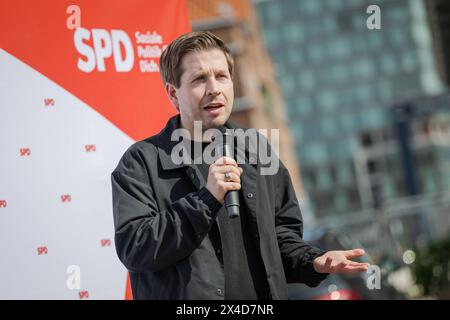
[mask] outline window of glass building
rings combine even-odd
[[[348,9],[353,8],[361,9],[358,7],[360,7],[367,4],[367,0],[346,0],[345,3]],[[345,1],[340,1],[343,2]]]
[[[303,167],[303,165],[301,171],[302,179],[303,183],[306,189],[315,189],[316,187],[317,182],[316,181],[316,176],[315,171],[313,167]]]
[[[381,57],[381,68],[384,73],[388,75],[393,75],[397,73],[398,73],[398,65],[397,60],[393,53],[389,52],[385,52]]]
[[[321,137],[322,135],[318,121],[318,120],[319,119],[310,117],[307,119],[303,119],[302,124],[302,129],[304,134],[303,136],[305,137],[305,141],[311,141],[315,140],[318,141],[316,139]]]
[[[391,6],[385,10],[385,13],[384,18],[386,22],[386,24],[391,25],[398,25],[402,26],[406,23],[409,23],[410,19],[409,12],[408,8],[402,7],[398,5],[396,6]],[[407,5],[407,0],[403,2]]]
[[[351,47],[349,43],[347,38],[343,37],[337,37],[327,41],[325,45],[327,50],[336,62],[339,59],[345,59],[350,55],[351,51]]]
[[[380,32],[370,32],[367,36],[368,45],[372,51],[376,51],[381,49],[379,48],[382,48],[383,42],[382,33]]]
[[[329,172],[326,167],[322,167],[317,173],[318,181],[318,185],[319,189],[329,189],[333,185],[331,177]]]
[[[391,83],[393,84],[394,95],[399,97],[404,96],[410,95],[412,94],[417,95],[418,91],[422,91],[422,88],[419,75],[415,76],[413,76],[410,74],[399,74],[393,79],[395,80]]]
[[[389,80],[388,79],[385,79],[378,81],[377,85],[376,83],[377,92],[380,102],[385,103],[391,102],[393,95],[392,87]]]
[[[324,9],[331,10],[341,10],[343,6],[343,5],[342,1],[330,0],[325,0],[323,4],[324,5]]]
[[[328,90],[324,90],[318,95],[317,99],[319,104],[322,111],[326,113],[331,113],[336,111],[337,107],[338,100],[336,94],[333,92]]]
[[[356,148],[355,143],[352,138],[351,136],[340,136],[339,139],[336,139],[334,148],[334,152],[333,157],[336,159],[342,159],[340,160],[351,158],[353,157],[353,153]]]
[[[291,95],[291,94],[295,92],[296,88],[295,87],[295,83],[293,78],[292,75],[286,74],[280,80],[283,92],[286,98],[287,97]]]
[[[267,46],[270,48],[276,48],[278,45],[279,37],[278,32],[276,29],[272,28],[266,28],[268,29],[264,30],[264,37],[266,41]]]
[[[331,67],[329,73],[330,80],[334,82],[335,83],[344,83],[348,81],[349,75],[349,67],[343,64],[336,64]]]
[[[409,33],[408,33],[406,29],[401,28],[397,27],[398,28],[391,28],[387,34],[389,44],[395,48],[404,49],[408,44]]]
[[[368,129],[374,129],[378,128],[384,124],[386,123],[385,115],[384,114],[384,110],[380,106],[378,107],[374,106],[371,108],[369,108],[365,111],[364,116],[364,127]]]
[[[353,88],[353,86],[350,87],[346,86],[345,87],[339,90],[338,92],[340,108],[341,113],[344,110],[352,110],[352,107],[354,103]]]
[[[308,15],[312,15],[320,14],[320,13],[322,9],[322,1],[312,0],[303,0],[301,1],[297,1],[297,2],[299,6],[299,10],[301,14]]]
[[[356,79],[367,79],[373,77],[375,74],[375,68],[374,64],[371,59],[364,58],[366,59],[360,59],[355,61],[352,66],[352,72]]]
[[[355,95],[356,101],[360,103],[364,103],[370,101],[373,99],[372,90],[373,92],[372,85],[370,84],[360,84],[355,87]]]
[[[333,16],[329,15],[322,18],[323,33],[330,34],[334,36],[338,27],[336,20]]]
[[[286,53],[287,57],[287,61],[289,64],[291,68],[293,68],[297,69],[302,65],[304,60],[304,56],[303,51],[299,49],[289,48]]]
[[[323,117],[320,122],[321,128],[322,131],[325,136],[332,137],[336,134],[337,134],[337,124],[334,117]]]
[[[388,175],[383,175],[382,187],[383,195],[385,199],[392,199],[398,196],[397,193],[397,191],[395,185],[395,181]]]
[[[309,97],[305,96],[301,96],[297,101],[295,106],[293,107],[298,109],[300,115],[306,117],[310,115],[312,113],[313,109],[312,99]]]
[[[337,191],[334,196],[334,205],[338,211],[343,211],[348,208],[348,199],[346,193]]]
[[[416,70],[418,66],[417,54],[415,51],[409,50],[403,53],[401,57],[401,65],[404,72],[409,73],[410,73]]]
[[[307,51],[308,59],[311,63],[316,64],[321,64],[324,59],[325,54],[324,49],[322,44],[317,43],[313,43],[313,44],[308,45],[306,51]]]
[[[349,162],[345,161],[347,162],[340,162],[337,164],[336,173],[337,180],[339,184],[344,185],[348,185],[352,183],[353,179],[353,162]]]
[[[324,163],[327,159],[327,151],[324,145],[321,143],[315,142],[317,143],[312,142],[314,143],[309,143],[307,148],[303,148],[303,152],[305,152],[306,159],[308,160],[308,163],[314,163],[319,164]]]
[[[367,31],[367,26],[366,24],[367,16],[364,10],[363,12],[354,13],[351,18],[352,27],[354,31],[358,30],[359,31]]]
[[[353,187],[348,188],[347,191],[347,196],[349,200],[349,210],[360,210],[361,208],[361,201],[358,190],[357,191],[356,184],[355,184],[351,186]]]
[[[422,170],[424,171],[422,175],[423,176],[422,180],[423,190],[424,193],[432,193],[438,191],[435,174],[434,174],[433,170],[427,169],[429,170]]]
[[[293,133],[293,138],[296,144],[298,144],[302,142],[303,136],[303,132],[301,126],[297,123],[298,124],[294,124],[291,126]]]
[[[316,84],[316,80],[313,73],[311,71],[307,70],[300,70],[298,75],[297,76],[299,90],[300,88],[302,91],[309,92],[315,88]]]
[[[343,112],[338,116],[338,120],[342,128],[345,132],[353,132],[356,127],[355,117],[354,115],[347,112]]]
[[[267,17],[270,23],[275,24],[276,24],[282,20],[282,13],[280,4],[276,1],[272,2],[270,2],[265,6],[265,11],[267,15]]]
[[[300,43],[304,40],[305,36],[304,30],[301,26],[297,21],[289,21],[291,22],[286,22],[283,27],[283,34],[285,38],[285,41],[289,44],[296,44]]]

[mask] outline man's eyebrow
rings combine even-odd
[[[197,78],[206,76],[210,74],[210,71],[196,71],[198,72],[194,72],[191,76],[191,79],[195,79]],[[215,69],[217,70],[213,70],[213,72],[215,75],[225,73],[228,71],[225,69]]]
[[[198,72],[194,72],[191,76],[192,80],[193,79],[203,76],[205,76],[209,73],[206,71],[196,71]]]

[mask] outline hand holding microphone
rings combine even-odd
[[[238,191],[241,187],[240,182],[240,177],[243,171],[243,168],[238,167],[237,163],[233,158],[233,143],[229,140],[233,139],[233,135],[226,131],[226,129],[223,125],[220,129],[223,140],[219,146],[219,151],[222,157],[216,160],[216,162],[210,166],[208,179],[206,188],[222,203],[224,203],[229,217],[234,218],[239,216],[239,195]]]
[[[234,159],[225,156],[218,159],[210,166],[206,188],[211,192],[219,202],[224,203],[231,218],[239,215],[238,191],[241,187],[240,181],[240,177],[243,171],[237,164]],[[233,199],[229,203],[230,194]],[[237,204],[236,201],[235,196],[237,199]]]

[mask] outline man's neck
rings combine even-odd
[[[211,131],[206,131],[208,130],[203,128],[203,127],[199,130],[198,126],[197,129],[196,127],[197,131],[196,133],[194,127],[193,123],[189,123],[187,126],[181,119],[181,124],[182,128],[187,129],[190,134],[191,141],[208,143],[212,142],[212,138],[213,134]]]

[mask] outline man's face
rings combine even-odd
[[[189,130],[193,130],[193,121],[202,121],[202,125],[204,130],[221,126],[227,121],[231,113],[234,98],[233,85],[225,55],[220,49],[213,49],[206,51],[194,52],[184,55],[182,62],[182,74],[179,89],[167,83],[166,89],[173,104],[179,110],[183,127]]]

